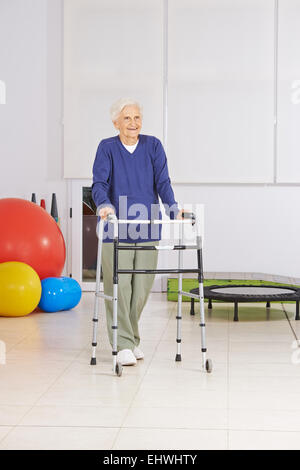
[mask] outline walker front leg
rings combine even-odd
[[[102,248],[103,230],[104,224],[101,219],[99,223],[98,240],[97,265],[96,270],[96,282],[95,295],[94,304],[93,327],[92,351],[92,353],[90,364],[92,365],[96,365],[96,359],[97,337],[97,330],[99,311],[99,296],[100,292],[101,270],[101,264]]]
[[[178,293],[177,316],[176,315],[177,322],[177,336],[176,340],[177,344],[177,353],[175,359],[176,362],[180,362],[182,360],[181,351],[181,332],[182,310],[182,273],[178,273]],[[178,270],[182,269],[182,252],[180,249],[178,252]],[[182,244],[183,236],[183,225],[184,224],[180,225],[180,233],[179,242],[180,246]]]
[[[117,318],[118,304],[118,284],[114,282],[113,289],[113,323],[112,327],[113,337],[113,346],[112,350],[113,360],[113,371],[116,375],[120,376],[122,373],[122,368],[121,364],[117,362],[117,353],[118,355],[117,347],[118,349],[117,342],[117,336],[118,326],[117,322],[118,322]]]
[[[209,373],[212,371],[212,361],[206,358],[207,349],[206,346],[206,331],[205,318],[204,295],[204,291],[203,282],[204,278],[203,273],[203,268],[202,245],[202,237],[197,234],[197,258],[198,266],[199,274],[198,272],[199,290],[200,317],[201,337],[202,364],[202,369]]]
[[[113,360],[113,372],[118,376],[122,376],[122,369],[123,369],[121,364],[117,362],[118,347],[117,342],[118,320],[118,237],[114,237],[114,242],[113,267],[113,322],[112,326],[113,346],[112,350]]]

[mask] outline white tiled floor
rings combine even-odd
[[[183,303],[182,342],[183,361],[179,364],[174,361],[176,350],[176,303],[166,301],[166,294],[152,294],[141,319],[142,345],[146,358],[134,367],[126,367],[121,378],[112,375],[111,349],[108,344],[103,316],[99,325],[98,366],[90,366],[93,294],[85,293],[80,305],[73,311],[54,314],[35,313],[23,318],[0,318],[0,340],[5,341],[7,350],[7,365],[0,365],[0,449],[243,449],[300,449],[300,353],[292,347],[295,337],[280,304],[273,304],[268,320],[264,304],[244,304],[239,307],[240,322],[233,323],[233,306],[229,304],[214,304],[212,314],[206,314],[208,355],[213,361],[213,371],[210,375],[201,370],[199,316],[191,317],[189,313],[189,303]],[[295,304],[284,304],[295,332],[300,337],[300,322],[294,321]]]

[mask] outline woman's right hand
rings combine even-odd
[[[101,207],[99,214],[101,219],[106,219],[109,214],[113,214],[115,213],[113,208],[109,207],[103,207],[102,209]]]

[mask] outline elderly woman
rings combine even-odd
[[[99,144],[93,168],[93,180],[92,193],[95,203],[100,210],[100,219],[105,219],[110,214],[115,213],[118,218],[125,219],[131,219],[135,207],[145,209],[147,219],[151,220],[151,207],[159,204],[158,195],[165,206],[167,214],[172,218],[181,218],[183,211],[179,211],[174,196],[169,177],[166,156],[161,142],[156,137],[140,134],[142,123],[142,108],[136,101],[129,99],[121,99],[111,107],[111,116],[113,123],[119,134],[113,137],[102,140]],[[119,278],[118,293],[118,355],[117,360],[123,365],[135,365],[139,359],[144,359],[144,354],[139,347],[140,339],[138,324],[142,311],[147,301],[154,279],[154,274],[122,274]],[[158,250],[143,251],[129,251],[119,251],[119,269],[143,269],[156,270]],[[150,225],[143,226],[144,231],[137,232],[137,224],[131,224],[125,228],[126,233],[121,233],[121,225],[119,239],[120,243],[128,243],[148,245],[158,244],[161,237],[161,226],[158,233],[153,233]],[[103,242],[102,261],[104,288],[105,294],[112,296],[113,290],[113,254],[112,237],[106,232]],[[109,340],[112,345],[112,328],[113,310],[112,303],[106,299],[105,303]],[[138,216],[143,212],[143,216],[138,218],[145,218],[145,212],[140,210]],[[124,210],[124,199],[126,203]]]

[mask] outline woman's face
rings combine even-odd
[[[134,105],[129,105],[124,107],[121,113],[118,118],[114,123],[115,128],[119,130],[121,140],[131,143],[135,143],[141,130],[142,124],[142,118],[141,113],[138,107]]]

